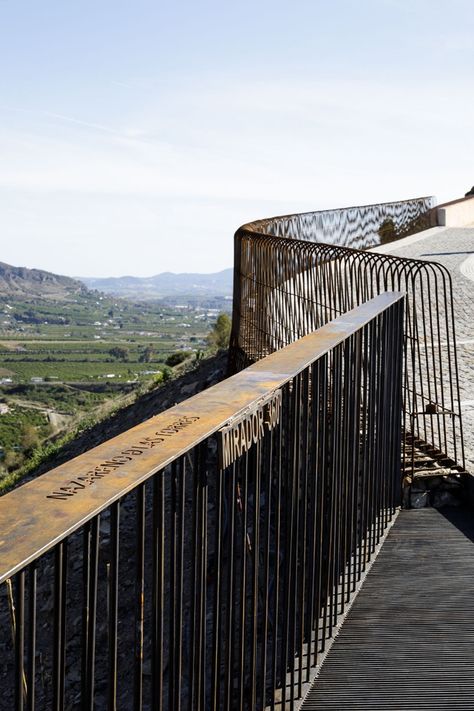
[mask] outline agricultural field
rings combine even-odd
[[[19,460],[27,450],[29,440],[41,443],[55,438],[85,417],[94,417],[130,400],[131,396],[173,376],[176,369],[193,365],[208,347],[207,336],[218,315],[218,310],[189,304],[168,305],[164,303],[134,302],[103,296],[96,292],[87,292],[62,303],[40,299],[0,297],[0,472],[11,459]]]

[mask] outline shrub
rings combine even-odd
[[[228,348],[231,330],[231,320],[227,313],[221,313],[217,318],[216,322],[213,327],[207,338],[210,347],[218,350]]]
[[[181,363],[185,360],[191,355],[191,351],[178,351],[168,356],[165,362],[167,366],[173,367]]]

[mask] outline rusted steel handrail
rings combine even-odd
[[[463,469],[465,464],[451,277],[446,268],[434,262],[365,251],[383,238],[396,238],[429,227],[432,221],[434,201],[431,197],[408,201],[270,218],[243,225],[235,236],[233,323],[231,341],[231,368],[235,371],[314,330],[338,315],[386,290],[406,291],[404,374],[404,434],[430,447],[440,458],[448,458]]]
[[[0,498],[0,617],[2,704],[16,711],[106,707],[119,708],[207,711],[256,711],[294,704],[314,675],[325,650],[400,503],[400,439],[403,294],[387,292],[237,374]]]
[[[218,430],[233,418],[237,417],[294,377],[312,362],[335,347],[401,298],[400,293],[385,293],[337,318],[323,327],[225,380],[38,477],[0,498],[0,584],[57,544],[99,513]]]

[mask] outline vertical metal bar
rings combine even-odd
[[[336,448],[334,440],[334,423],[335,375],[334,352],[331,352],[329,358],[329,366],[330,372],[328,388],[327,412],[328,422],[328,460],[327,464],[328,490],[327,494],[328,500],[327,545],[327,550],[326,554],[327,558],[325,589],[325,607],[323,619],[323,638],[322,651],[325,651],[326,639],[332,636],[333,603],[334,565],[334,546],[335,494],[335,470]]]
[[[240,596],[238,609],[240,614],[239,627],[240,631],[239,636],[238,666],[239,670],[238,702],[238,706],[239,711],[245,711],[245,692],[246,688],[245,677],[247,662],[246,647],[247,612],[246,608],[247,598],[247,559],[249,543],[247,530],[248,506],[249,501],[248,492],[249,481],[248,472],[249,468],[248,457],[248,453],[245,453],[242,469],[243,471],[241,486],[241,500],[242,504],[241,525],[241,538],[239,543],[242,553],[240,577]]]
[[[368,417],[367,415],[368,405],[368,329],[366,325],[362,330],[362,383],[361,387],[362,391],[361,420],[360,428],[362,440],[361,457],[361,504],[359,536],[359,558],[357,578],[359,581],[366,566],[367,554],[367,532],[368,510],[368,461],[367,457],[368,453]]]
[[[327,497],[329,470],[327,458],[328,430],[328,357],[326,354],[319,362],[318,377],[320,396],[317,404],[318,420],[318,435],[317,464],[319,475],[317,481],[318,485],[317,492],[318,511],[317,516],[318,521],[317,528],[317,584],[316,593],[315,640],[313,664],[315,667],[318,662],[318,652],[323,650],[326,626],[327,608],[326,600],[328,587],[327,576],[328,525],[329,505],[326,505]],[[320,620],[322,639],[320,648],[319,643],[320,629]]]
[[[290,666],[290,679],[289,700],[292,704],[294,677],[294,660],[291,656],[290,636],[292,638],[292,629],[291,622],[293,618],[292,584],[294,536],[295,480],[295,412],[296,408],[294,391],[295,379],[285,386],[285,394],[287,402],[287,415],[285,433],[285,489],[286,501],[284,507],[285,518],[284,523],[285,536],[284,549],[284,575],[282,583],[284,596],[283,609],[283,620],[281,654],[282,695],[281,702],[284,709],[285,707],[287,692],[287,671]],[[290,393],[290,385],[293,391]]]
[[[404,300],[403,300],[394,305],[394,319],[395,341],[394,351],[395,356],[392,362],[395,370],[393,381],[394,385],[392,399],[393,406],[392,413],[392,417],[394,422],[393,443],[393,496],[392,509],[394,513],[395,506],[399,506],[401,502],[401,453],[400,449],[397,445],[401,438],[402,416],[402,405],[403,349],[403,326]]]
[[[199,468],[197,474],[199,481],[197,496],[196,540],[197,549],[196,590],[196,603],[194,620],[196,628],[196,632],[194,640],[195,650],[195,668],[193,672],[195,685],[195,699],[196,709],[203,711],[206,707],[207,690],[206,685],[208,671],[206,665],[206,651],[207,629],[206,619],[207,601],[206,591],[207,583],[207,496],[206,443],[199,445],[200,450],[199,457]]]
[[[67,559],[67,540],[57,544],[55,551],[54,607],[53,654],[53,707],[54,711],[62,711],[64,707],[65,675],[66,633],[66,613]]]
[[[299,584],[298,607],[298,655],[299,659],[298,674],[298,698],[302,697],[304,649],[305,635],[305,606],[307,578],[307,536],[308,514],[308,442],[309,408],[310,391],[309,382],[309,371],[307,367],[301,374],[300,402],[299,407],[301,413],[299,429],[300,455],[300,464],[299,468],[301,473],[300,490],[299,496],[300,508],[299,546],[300,552],[298,571]]]
[[[293,402],[292,455],[292,468],[291,472],[292,480],[291,484],[293,489],[292,500],[291,546],[292,550],[290,586],[290,607],[289,654],[290,676],[290,711],[294,710],[294,705],[296,685],[296,669],[297,635],[298,625],[297,621],[298,611],[297,607],[298,601],[298,582],[299,542],[300,482],[300,416],[301,394],[301,378],[299,374],[293,381],[293,387],[292,398]]]
[[[376,376],[375,385],[376,389],[375,412],[376,431],[375,454],[376,498],[376,518],[377,523],[375,531],[375,544],[378,545],[382,534],[383,514],[383,417],[384,410],[383,403],[383,385],[384,381],[383,362],[384,313],[376,316],[377,341],[376,356],[377,360],[376,367]]]
[[[310,678],[310,674],[313,663],[314,652],[318,643],[319,612],[316,608],[317,568],[320,562],[317,557],[319,513],[318,504],[318,490],[321,473],[318,466],[318,448],[320,433],[320,419],[319,415],[320,397],[320,376],[319,369],[320,363],[315,362],[311,367],[311,401],[309,423],[309,451],[310,499],[310,519],[308,524],[309,540],[308,550],[309,566],[308,603],[306,636],[308,640],[307,667],[306,683]]]
[[[176,585],[176,599],[177,603],[174,636],[176,646],[175,673],[175,705],[176,711],[181,711],[181,690],[182,674],[183,644],[183,586],[184,564],[184,548],[185,522],[184,518],[185,512],[186,478],[186,466],[185,459],[181,458],[178,463],[177,496],[177,538]]]
[[[331,410],[333,395],[333,359],[331,353],[326,358],[326,365],[324,373],[323,406],[322,412],[326,428],[323,470],[324,478],[323,495],[327,502],[324,518],[322,520],[321,553],[320,560],[325,562],[321,568],[321,579],[320,583],[321,605],[323,609],[321,629],[321,652],[325,652],[326,644],[328,620],[331,616],[330,601],[332,594],[332,568],[333,526],[333,502],[334,468],[333,425],[333,419]]]
[[[235,592],[234,588],[236,575],[236,529],[235,520],[236,516],[237,496],[236,464],[234,461],[230,472],[227,477],[227,502],[228,518],[227,541],[226,549],[227,553],[227,572],[226,621],[225,631],[226,645],[225,669],[224,710],[229,711],[233,702],[235,670],[234,665],[234,614]]]
[[[168,684],[169,709],[175,709],[176,703],[176,679],[175,662],[177,650],[176,647],[177,641],[175,637],[176,615],[177,614],[176,585],[177,543],[177,463],[176,461],[171,464],[171,488],[170,515],[169,529],[170,541],[169,567],[168,571],[169,579],[169,594],[170,598],[169,609],[170,609],[168,622],[169,630],[169,648],[168,659],[169,663]]]
[[[217,711],[221,708],[220,703],[221,629],[221,589],[222,581],[221,577],[222,557],[223,515],[224,510],[223,501],[223,487],[224,471],[220,469],[217,472],[217,487],[215,515],[214,577],[213,624],[212,661],[211,686],[211,694],[210,698],[211,708]]]
[[[352,586],[352,575],[355,564],[354,557],[355,552],[353,543],[354,521],[355,488],[357,457],[358,456],[356,444],[357,436],[354,430],[355,411],[358,406],[357,392],[355,387],[357,375],[355,371],[357,365],[355,349],[355,337],[351,336],[345,341],[344,356],[344,404],[345,410],[344,447],[345,495],[344,554],[343,568],[344,572],[341,601],[341,609],[344,613],[345,604],[349,602]]]
[[[369,561],[375,548],[376,500],[375,463],[375,410],[376,388],[376,335],[375,322],[371,321],[369,325],[369,352],[368,375],[368,446],[367,450],[368,476],[369,485],[367,494],[369,515],[367,536],[368,538],[367,558]]]
[[[389,463],[390,444],[389,433],[391,422],[390,418],[391,412],[391,404],[389,400],[391,387],[388,359],[397,356],[394,352],[389,352],[390,346],[391,311],[390,309],[381,314],[382,327],[381,361],[380,372],[382,395],[380,410],[381,432],[382,443],[380,461],[382,486],[381,487],[381,505],[382,509],[381,516],[380,535],[382,536],[385,529],[388,523],[389,509],[388,487],[390,472]],[[389,401],[388,407],[383,405]]]
[[[193,488],[192,503],[192,520],[191,553],[192,571],[191,588],[195,593],[192,602],[190,612],[190,632],[189,655],[189,696],[188,711],[192,711],[195,707],[194,702],[198,696],[196,693],[198,674],[201,672],[196,673],[198,661],[196,640],[198,639],[197,629],[198,607],[198,558],[200,547],[198,540],[199,530],[200,491],[201,487],[200,473],[201,461],[201,446],[196,446],[193,452],[193,461],[192,484]],[[196,709],[198,706],[198,701],[196,701]]]
[[[276,500],[274,508],[275,512],[275,527],[274,576],[274,591],[272,625],[273,629],[272,640],[272,684],[271,711],[275,711],[275,693],[277,688],[278,674],[278,662],[279,656],[278,651],[280,604],[280,567],[281,547],[280,549],[281,527],[282,491],[282,460],[283,454],[282,450],[283,442],[283,422],[286,420],[287,412],[285,405],[285,399],[282,398],[282,411],[277,433],[278,439],[276,451],[276,455],[277,459],[275,469],[275,474],[277,481],[277,485]],[[285,683],[284,676],[284,672],[280,672],[280,676],[283,684]]]
[[[25,581],[25,571],[21,570],[15,577],[15,615],[14,619],[15,633],[15,707],[16,711],[23,711],[24,707],[24,611]]]
[[[385,371],[384,398],[389,404],[385,411],[384,422],[384,453],[385,461],[384,484],[384,499],[385,513],[384,526],[387,526],[393,514],[392,508],[393,498],[392,494],[393,482],[393,447],[392,436],[395,423],[393,418],[394,381],[396,370],[396,365],[392,361],[393,358],[397,359],[398,354],[396,348],[396,336],[394,328],[394,310],[391,306],[387,315],[387,322],[386,345],[384,351]]]
[[[331,502],[331,528],[330,567],[331,571],[329,584],[330,608],[328,634],[330,639],[333,634],[333,628],[336,623],[337,615],[337,606],[339,567],[339,550],[340,530],[339,503],[340,488],[339,484],[340,474],[339,424],[340,420],[341,374],[341,367],[340,348],[336,347],[333,351],[333,378],[331,419],[332,423],[332,448],[333,448],[331,477],[332,481]]]
[[[153,504],[152,527],[152,654],[151,662],[152,666],[152,711],[161,711],[163,699],[163,619],[164,597],[164,484],[164,474],[161,470],[153,477]],[[189,695],[192,700],[192,686]]]
[[[308,413],[307,434],[309,451],[308,452],[309,485],[308,502],[309,507],[308,526],[308,585],[305,636],[308,645],[305,682],[309,682],[312,665],[312,660],[315,646],[317,646],[317,632],[314,640],[315,609],[316,583],[317,553],[317,532],[318,518],[317,511],[318,503],[317,498],[318,492],[319,472],[317,464],[317,444],[319,436],[319,410],[320,387],[318,367],[317,361],[310,366],[311,401]]]
[[[118,602],[119,580],[119,556],[120,544],[119,540],[120,520],[120,501],[111,505],[110,514],[110,560],[109,593],[108,606],[109,610],[108,629],[108,651],[109,655],[108,678],[108,711],[116,711],[117,705],[117,646],[118,624]]]
[[[341,352],[341,365],[342,383],[341,394],[342,414],[340,447],[341,451],[341,496],[342,512],[340,517],[341,523],[340,557],[341,561],[340,572],[340,614],[344,613],[346,597],[346,580],[350,575],[350,567],[348,575],[346,570],[350,563],[350,554],[348,548],[349,489],[349,453],[348,449],[350,444],[350,412],[351,404],[349,396],[349,391],[351,382],[350,373],[351,362],[350,339],[346,339],[342,345]]]
[[[362,339],[363,335],[362,331],[358,331],[355,335],[354,354],[354,386],[353,390],[354,404],[353,424],[354,430],[354,464],[353,471],[354,475],[353,490],[353,530],[352,535],[353,557],[353,575],[351,587],[351,592],[355,591],[358,578],[359,578],[359,564],[361,552],[361,542],[360,531],[362,524],[362,497],[361,452],[362,432],[361,421],[362,415],[361,411],[362,395]]]
[[[35,707],[35,686],[36,664],[36,605],[37,583],[37,571],[36,562],[32,562],[28,567],[28,622],[27,645],[28,652],[27,665],[27,688],[26,711],[34,711]]]
[[[263,528],[263,579],[262,583],[263,595],[263,608],[261,616],[262,622],[262,642],[260,676],[260,686],[261,690],[260,707],[265,709],[266,701],[266,691],[267,665],[269,641],[269,626],[270,568],[271,525],[272,505],[273,449],[274,432],[273,429],[263,443],[263,482],[262,486],[263,490],[264,505]]]
[[[97,597],[98,571],[99,535],[100,517],[96,516],[84,529],[84,554],[83,563],[84,569],[83,634],[83,661],[81,707],[82,711],[89,711],[94,708],[95,649],[96,625]]]
[[[335,462],[335,512],[334,563],[333,626],[337,624],[339,594],[341,579],[342,546],[341,542],[342,536],[344,503],[343,498],[343,464],[341,444],[342,440],[343,414],[344,410],[343,403],[343,364],[342,355],[343,343],[334,348],[335,362],[335,381],[333,406],[334,428]]]
[[[206,452],[206,443],[202,444],[204,454],[203,461],[204,465],[202,471],[202,534],[201,534],[203,545],[202,565],[201,570],[202,574],[201,581],[201,633],[202,655],[203,669],[206,670],[201,688],[201,708],[205,710],[208,706],[208,688],[207,681],[208,677],[207,654],[207,636],[208,632],[207,621],[207,582],[208,560],[208,478]]]
[[[141,711],[143,702],[143,657],[144,635],[144,577],[145,555],[145,484],[138,486],[136,493],[136,568],[135,591],[135,653],[134,676],[134,711]]]
[[[252,530],[251,587],[252,591],[251,598],[250,624],[250,708],[256,708],[257,686],[257,660],[258,626],[259,588],[259,566],[260,544],[260,497],[261,475],[261,443],[259,440],[251,450],[249,456],[251,464],[251,476],[253,480],[253,515]]]
[[[91,567],[91,522],[87,522],[84,527],[83,532],[83,553],[82,557],[83,575],[82,606],[82,627],[81,650],[81,707],[82,711],[88,711],[91,707],[88,701],[89,694],[88,671],[89,662],[88,657],[90,651],[89,642],[89,618],[90,588],[91,582],[90,577]]]

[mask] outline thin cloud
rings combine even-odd
[[[93,129],[99,131],[109,133],[113,135],[121,135],[119,130],[100,124],[86,121],[73,117],[62,114],[49,111],[39,111],[42,115],[53,118],[70,123]]]

